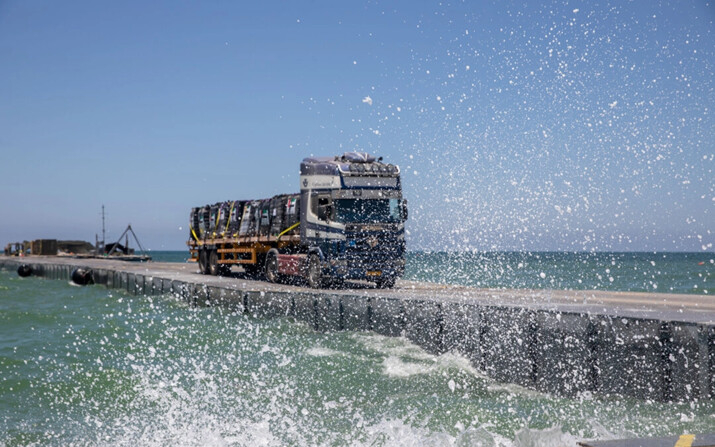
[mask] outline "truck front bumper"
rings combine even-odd
[[[391,278],[401,277],[404,272],[404,261],[397,260],[393,263],[387,264],[354,266],[340,265],[335,265],[330,267],[330,272],[333,277],[344,279],[350,279],[374,281],[378,281],[382,278],[386,277]]]

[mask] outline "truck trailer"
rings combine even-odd
[[[393,287],[396,279],[404,273],[405,251],[404,225],[407,218],[407,202],[402,196],[399,167],[366,153],[348,152],[340,156],[304,158],[300,165],[300,193],[279,195],[261,200],[235,200],[192,208],[190,216],[190,237],[188,243],[192,261],[198,262],[200,273],[215,275],[228,274],[232,265],[241,265],[250,276],[264,275],[269,282],[281,282],[302,279],[315,288],[339,284],[346,280],[368,280],[383,288]]]

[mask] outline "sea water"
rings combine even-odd
[[[658,436],[715,431],[715,402],[662,403],[583,394],[575,398],[558,397],[492,381],[455,353],[433,356],[403,338],[389,338],[366,332],[319,333],[289,318],[257,319],[222,308],[191,308],[175,296],[132,296],[100,286],[78,287],[65,282],[34,277],[20,278],[12,271],[0,271],[0,446],[33,445],[91,445],[164,446],[185,445],[246,446],[267,445],[372,446],[575,446],[578,440]],[[702,280],[693,266],[690,280],[701,288]],[[705,255],[704,271],[713,269]],[[660,279],[658,289],[671,287]],[[451,280],[448,275],[432,279]]]
[[[427,281],[490,288],[634,291],[650,292],[707,294],[715,292],[715,254],[710,252],[693,253],[681,252],[658,253],[626,252],[576,252],[463,252],[459,253],[441,252],[414,252],[408,254],[406,278]]]
[[[715,252],[669,252],[665,253],[643,252],[575,252],[430,252],[418,251],[407,253],[404,279],[499,289],[544,289],[628,291],[705,294],[715,293]],[[152,252],[153,260],[164,262],[183,262],[190,257],[188,252],[174,251]]]

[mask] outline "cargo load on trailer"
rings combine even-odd
[[[228,273],[232,265],[240,265],[251,275],[263,274],[270,282],[279,282],[302,277],[314,288],[349,279],[369,280],[381,287],[391,287],[404,272],[405,254],[404,223],[407,218],[407,202],[402,196],[399,167],[365,153],[349,152],[341,156],[304,158],[300,166],[300,193],[279,195],[261,200],[234,200],[193,208],[190,217],[190,238],[188,242],[192,260],[197,262],[202,273],[215,275]]]

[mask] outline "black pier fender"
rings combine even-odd
[[[20,277],[28,277],[33,274],[32,270],[32,267],[27,264],[23,264],[18,267],[17,272]]]
[[[88,285],[94,283],[92,271],[91,269],[79,267],[73,270],[71,274],[71,279],[73,283],[83,286]]]

